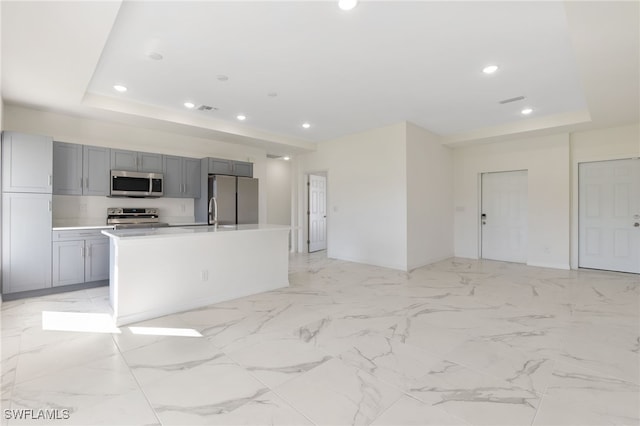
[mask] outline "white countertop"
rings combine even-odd
[[[245,231],[261,231],[288,230],[292,227],[284,225],[258,224],[248,224],[246,225],[229,225],[209,226],[194,226],[149,228],[137,229],[103,230],[101,233],[117,240],[124,239],[136,239],[157,238],[176,237],[194,235],[204,235],[218,233],[223,233]]]
[[[114,225],[89,225],[85,226],[66,226],[62,227],[58,226],[55,226],[51,229],[54,231],[63,231],[68,230],[72,231],[81,230],[106,229],[114,229]]]

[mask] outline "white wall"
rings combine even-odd
[[[265,224],[267,216],[267,196],[266,150],[208,139],[191,137],[150,129],[48,112],[11,105],[4,105],[4,129],[51,136],[57,141],[142,151],[199,158],[210,156],[242,161],[254,162],[254,177],[260,179],[259,202],[259,221]],[[167,199],[174,200],[171,210],[178,209],[184,201],[183,199]]]
[[[302,228],[298,240],[299,251],[306,251],[306,174],[311,172],[326,171],[328,200],[327,225],[328,257],[406,270],[407,263],[407,245],[406,241],[407,219],[406,164],[406,127],[405,122],[318,144],[317,152],[302,155],[297,158],[298,222]]]
[[[291,162],[280,159],[274,159],[268,158],[266,162],[266,172],[267,186],[266,190],[268,194],[267,205],[267,223],[274,224],[287,225],[291,225],[291,212],[292,204],[291,183],[292,177],[291,166]]]
[[[578,268],[578,196],[578,164],[584,162],[614,160],[640,157],[640,125],[636,123],[632,125],[581,132],[571,133],[571,169],[572,179],[571,186],[573,195],[572,200],[571,227],[572,231],[571,246],[571,268]]]
[[[487,172],[522,170],[528,170],[528,265],[568,269],[570,264],[570,150],[569,133],[549,136],[514,140],[505,142],[471,146],[454,149],[454,185],[455,231],[454,235],[455,255],[460,257],[479,258],[479,215],[480,195],[479,186],[481,174]]]
[[[407,123],[407,147],[406,151],[407,169],[407,266],[409,270],[453,256],[453,170],[452,149],[442,146],[438,137],[424,129],[411,123]]]

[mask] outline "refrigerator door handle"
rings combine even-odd
[[[209,202],[209,210],[208,208],[209,216],[209,225],[217,225],[218,219],[218,207],[217,202],[215,197],[211,197],[210,201]]]

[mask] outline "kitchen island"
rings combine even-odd
[[[118,326],[288,286],[288,225],[250,225],[217,226],[191,226],[144,229],[102,230],[103,234],[110,237],[110,299],[115,322]]]

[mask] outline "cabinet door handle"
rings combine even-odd
[[[84,184],[84,180],[81,176],[80,181],[80,189],[82,189]]]
[[[92,249],[90,245],[87,249],[87,257],[91,257],[92,255]]]
[[[86,187],[88,190],[89,186],[89,178],[86,178],[85,183],[86,183]]]
[[[81,252],[81,257],[84,258],[85,256],[85,251],[84,247],[81,247],[80,254]]]
[[[50,173],[48,176],[48,186],[52,186],[52,176]]]
[[[52,210],[52,201],[48,201],[48,211],[51,212]]]

